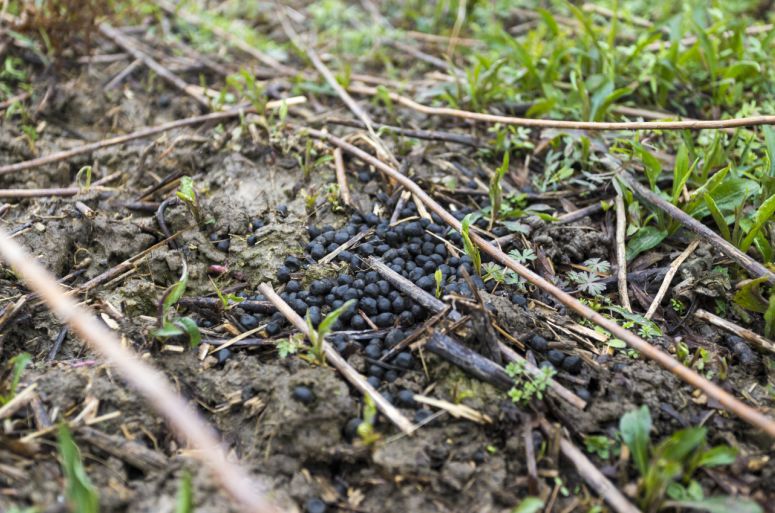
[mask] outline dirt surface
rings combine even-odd
[[[240,291],[250,298],[261,281],[277,282],[277,271],[288,255],[305,255],[309,224],[345,226],[349,213],[334,212],[322,191],[312,211],[305,195],[335,182],[332,163],[322,164],[308,182],[300,162],[303,146],[285,154],[262,133],[256,138],[233,122],[175,131],[0,178],[0,188],[71,187],[81,166],[92,165],[97,179],[121,171],[118,181],[70,197],[12,201],[1,222],[47,269],[75,288],[164,240],[164,231],[155,218],[160,201],[174,196],[175,185],[145,194],[172,172],[194,178],[205,223],[197,227],[187,206],[172,203],[163,216],[180,250],[163,243],[124,272],[81,294],[96,313],[148,362],[161,369],[181,393],[215,427],[231,454],[248,468],[275,502],[290,511],[310,511],[309,500],[321,499],[333,511],[376,512],[386,511],[507,513],[528,495],[555,496],[554,511],[589,511],[605,503],[587,489],[583,479],[557,452],[554,442],[530,422],[542,415],[559,422],[580,448],[586,435],[616,436],[621,415],[646,403],[651,412],[656,440],[688,426],[706,425],[710,443],[730,443],[741,451],[735,466],[701,476],[708,493],[736,491],[768,505],[775,499],[775,467],[770,441],[664,370],[573,329],[582,326],[544,296],[528,289],[526,306],[516,304],[507,286],[483,294],[498,324],[522,346],[537,334],[568,354],[580,354],[584,367],[573,375],[561,372],[557,381],[589,401],[584,412],[553,398],[518,409],[502,391],[472,378],[441,358],[419,348],[409,369],[379,388],[395,402],[401,390],[467,405],[490,418],[489,424],[476,423],[427,406],[398,404],[401,412],[418,423],[434,412],[438,415],[410,436],[403,436],[381,415],[375,427],[382,440],[367,446],[347,433],[348,422],[363,416],[363,398],[331,367],[312,364],[296,355],[281,360],[271,343],[234,349],[202,358],[182,340],[157,341],[152,336],[163,292],[180,278],[184,257],[190,271],[186,297],[214,297],[215,289]],[[3,363],[24,350],[34,361],[21,378],[21,387],[36,385],[38,402],[6,419],[0,443],[0,511],[35,505],[41,512],[64,511],[63,484],[52,426],[64,419],[70,420],[89,475],[99,490],[102,512],[173,512],[182,475],[191,472],[197,513],[235,512],[215,481],[174,438],[162,421],[82,342],[68,333],[56,355],[48,356],[63,325],[33,298],[8,323],[0,323],[0,345]],[[129,63],[82,64],[36,83],[31,105],[38,123],[46,123],[32,149],[24,139],[17,118],[3,119],[0,134],[0,165],[200,113],[200,106],[157,80],[148,86],[139,75],[117,90],[104,91],[102,85]],[[758,354],[738,350],[730,335],[691,320],[667,318],[679,339],[665,335],[652,342],[674,352],[676,339],[727,357],[729,377],[722,385],[764,409],[772,408],[765,365]],[[591,258],[609,259],[613,239],[605,224],[587,218],[570,225],[539,224],[529,241],[554,266],[578,265]],[[710,275],[715,255],[702,245],[680,269],[672,296],[685,302],[704,301],[729,293],[730,282]],[[85,425],[163,456],[164,468],[140,468],[121,455],[95,445],[78,432]],[[363,164],[348,160],[352,192],[365,212],[386,212],[390,184],[374,172],[366,181],[355,177]],[[242,310],[190,309],[206,338],[223,342],[248,328],[240,324]],[[28,292],[10,269],[0,266],[0,313]],[[428,142],[417,171],[425,182],[442,183],[444,172],[426,164],[448,150],[442,143]],[[348,266],[309,266],[298,276],[305,286],[318,277],[348,274]],[[525,443],[538,455],[540,482],[529,492]],[[628,482],[613,459],[589,455],[621,487]],[[369,365],[358,345],[346,358],[363,373]],[[315,399],[307,405],[293,396],[300,385],[312,391]],[[94,211],[88,218],[76,209],[76,200]],[[276,342],[291,333],[287,325],[280,335],[260,337]],[[533,350],[528,357],[540,364],[547,355]],[[231,243],[225,252],[215,244],[224,239]],[[224,266],[224,274],[212,274],[212,265]],[[642,286],[653,294],[660,282]]]

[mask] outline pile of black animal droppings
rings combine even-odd
[[[355,213],[343,227],[338,229],[328,226],[308,226],[309,241],[304,256],[288,256],[275,275],[282,287],[280,295],[302,318],[308,316],[315,326],[332,310],[344,305],[348,300],[355,300],[354,304],[340,316],[333,326],[333,333],[329,338],[336,350],[348,356],[354,351],[361,352],[366,363],[365,373],[369,382],[377,389],[385,382],[392,383],[403,373],[415,367],[416,361],[409,350],[399,352],[385,362],[379,360],[406,337],[412,328],[428,317],[428,312],[420,305],[397,290],[377,272],[369,268],[366,259],[372,256],[378,257],[392,269],[434,296],[437,286],[435,274],[438,269],[442,273],[441,290],[443,294],[472,295],[463,277],[464,268],[478,288],[493,291],[495,281],[484,282],[474,272],[472,261],[468,256],[452,256],[443,241],[449,241],[457,247],[463,247],[462,237],[458,232],[447,227],[439,217],[432,213],[432,219],[419,218],[416,206],[411,203],[400,212],[401,218],[410,220],[391,226],[389,221],[371,213],[363,215]],[[353,246],[340,252],[334,260],[349,265],[350,273],[344,273],[335,278],[317,279],[304,286],[298,278],[303,275],[300,271],[336,250],[358,234],[372,229],[374,233]],[[251,329],[267,322],[265,330],[269,336],[276,336],[289,326],[280,312],[262,318],[259,314],[244,313],[238,320],[244,329]],[[336,331],[365,331],[370,326],[357,311],[362,311],[383,333],[369,338],[351,337]],[[527,302],[525,297],[503,284],[498,293],[508,296],[517,307],[524,308]],[[395,400],[389,392],[384,391],[386,398],[402,407],[415,407],[405,391]],[[560,365],[570,372],[577,373],[576,365],[564,365]],[[454,213],[461,220],[468,212],[464,210]],[[248,298],[259,301],[264,300],[264,296],[256,295]],[[486,226],[486,219],[477,223]],[[259,227],[264,223],[257,219]]]

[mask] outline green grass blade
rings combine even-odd
[[[748,250],[753,242],[755,237],[763,227],[772,217],[775,212],[775,195],[772,195],[758,208],[754,216],[754,224],[741,243],[739,249],[744,252]]]
[[[80,513],[99,513],[99,500],[97,490],[91,482],[83,466],[80,453],[66,424],[61,424],[59,428],[58,437],[62,468],[66,481],[66,498],[71,510]]]
[[[703,199],[715,222],[723,238],[731,243],[731,235],[729,227],[723,215],[718,208],[714,200],[709,194],[705,193]]]

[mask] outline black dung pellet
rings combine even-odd
[[[531,337],[528,342],[532,349],[541,353],[545,352],[548,348],[548,343],[546,339],[540,335],[536,334]]]
[[[292,272],[297,272],[301,267],[301,261],[295,256],[291,255],[285,258],[284,265]]]
[[[288,209],[287,205],[283,204],[281,204],[276,206],[276,210],[278,214],[282,217],[286,217],[288,214]]]
[[[374,388],[379,388],[381,381],[380,379],[374,376],[370,376],[367,378],[367,382]]]
[[[336,309],[342,306],[344,303],[345,302],[340,299],[334,299],[330,304],[332,308],[332,309]]]
[[[397,404],[403,407],[410,408],[415,407],[416,403],[414,399],[414,394],[411,390],[407,389],[403,389],[398,392],[397,399]]]
[[[293,390],[292,395],[293,399],[304,404],[309,405],[315,401],[315,394],[309,387],[305,386],[296,386]]]
[[[581,387],[579,387],[575,389],[575,391],[576,395],[580,398],[585,401],[589,401],[591,398],[591,394],[589,390],[585,388]]]
[[[283,266],[282,266],[278,269],[277,274],[277,278],[281,283],[285,283],[289,281],[291,276],[290,275],[291,273],[287,267]]]
[[[374,364],[368,366],[367,373],[368,376],[373,376],[378,378],[382,378],[384,374],[384,370],[381,366]]]
[[[556,370],[554,365],[549,361],[547,360],[545,360],[541,362],[540,361],[539,368],[546,368],[554,370]]]
[[[387,313],[391,312],[392,306],[390,300],[383,296],[377,297],[377,308],[378,312],[383,313]]]
[[[376,359],[380,359],[382,351],[379,346],[372,344],[368,344],[364,350],[364,354],[369,358]]]
[[[348,232],[344,230],[340,230],[335,233],[334,238],[333,240],[336,244],[341,245],[349,241],[351,237],[351,236]]]
[[[433,276],[425,275],[420,278],[416,283],[419,287],[426,291],[430,292],[435,290],[436,286],[435,279]]]
[[[403,226],[403,232],[404,236],[409,237],[413,237],[422,236],[424,232],[421,224],[415,221],[411,221],[399,226]]]
[[[290,292],[299,292],[301,289],[301,285],[298,281],[294,280],[290,280],[286,285],[285,291]]]
[[[316,260],[320,260],[322,258],[327,254],[326,250],[322,244],[312,244],[309,249],[309,253],[312,258]]]
[[[325,295],[333,288],[333,284],[328,280],[314,280],[310,285],[309,290],[311,294],[318,295]]]
[[[359,425],[363,422],[361,418],[351,418],[346,424],[343,430],[343,435],[344,433],[345,438],[351,441],[354,440],[357,435],[357,429]]]
[[[364,294],[371,297],[375,298],[380,295],[378,294],[380,293],[379,288],[376,284],[377,283],[369,283],[364,289]]]
[[[322,319],[321,311],[319,306],[310,306],[307,311],[307,315],[309,316],[310,320],[314,326],[318,326]]]
[[[367,315],[372,316],[378,314],[377,306],[377,302],[375,298],[369,297],[363,297],[359,302],[359,306]]]
[[[413,361],[413,357],[410,352],[406,351],[407,352],[402,352],[397,355],[394,359],[392,363],[397,366],[406,369],[412,366]]]
[[[346,301],[353,299],[358,299],[360,295],[360,291],[353,287],[348,289],[347,289],[343,295],[342,298]]]
[[[398,378],[398,374],[395,370],[391,369],[385,373],[385,374],[384,378],[386,382],[391,383],[395,382]]]
[[[310,239],[310,240],[314,239],[318,237],[322,234],[322,230],[318,227],[312,225],[308,227],[308,235]]]
[[[547,353],[547,357],[550,362],[556,367],[560,366],[565,358],[565,354],[560,351],[556,349],[552,349]]]
[[[223,252],[228,252],[230,248],[230,239],[226,239],[219,241],[216,245],[217,249]]]
[[[249,236],[248,236],[246,241],[249,247],[255,246],[258,241],[258,237],[255,235],[251,235]]]
[[[305,504],[305,513],[326,513],[327,509],[327,506],[325,502],[318,498],[313,498],[308,500]]]
[[[562,362],[562,368],[566,371],[572,374],[577,374],[581,371],[582,367],[582,361],[580,357],[576,355],[567,355]]]
[[[217,352],[215,355],[217,359],[218,364],[222,364],[230,357],[232,353],[231,352],[228,348],[226,348]]]
[[[353,277],[347,274],[343,274],[338,277],[337,282],[340,285],[349,285],[353,283]]]
[[[387,334],[385,338],[385,345],[391,348],[401,342],[405,337],[403,330],[396,328],[390,330]]]
[[[379,327],[384,328],[392,326],[395,318],[392,313],[380,313],[373,318],[373,322]]]
[[[424,408],[420,408],[422,409],[417,410],[414,416],[414,423],[418,424],[430,418],[434,414],[429,410]]]
[[[269,322],[265,328],[266,333],[270,336],[274,336],[280,333],[282,326],[281,321],[277,320],[272,320],[274,321]]]
[[[337,257],[338,260],[344,262],[349,263],[353,260],[353,255],[350,251],[346,250],[345,250],[340,253]]]
[[[379,288],[380,292],[381,295],[386,296],[390,293],[391,289],[390,284],[385,280],[380,280],[376,283]]]
[[[364,243],[366,244],[363,244],[357,248],[358,252],[362,254],[363,255],[369,256],[373,255],[375,251],[373,245],[369,243]]]
[[[364,221],[370,226],[375,226],[379,224],[380,220],[378,216],[373,213],[369,213],[364,216]]]
[[[413,325],[415,322],[415,317],[411,311],[402,311],[398,317],[398,321],[399,325],[405,327]]]
[[[368,325],[364,319],[359,315],[354,315],[350,321],[350,326],[355,330],[362,330],[366,329]]]
[[[523,295],[517,293],[513,293],[510,298],[512,303],[518,306],[523,307],[527,305],[527,298]]]
[[[249,314],[242,314],[239,319],[239,323],[247,330],[251,330],[259,326],[259,319],[253,315]]]

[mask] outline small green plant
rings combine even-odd
[[[472,214],[467,214],[461,222],[461,235],[463,239],[465,251],[473,263],[474,269],[477,275],[481,276],[481,270],[482,266],[481,255],[477,246],[471,240],[469,232],[472,221]]]
[[[187,286],[188,278],[188,272],[187,265],[183,261],[183,269],[180,280],[166,290],[159,305],[159,328],[152,334],[157,338],[162,340],[183,335],[187,336],[191,347],[196,347],[201,342],[201,334],[195,321],[189,317],[179,317],[174,307],[184,294]]]
[[[327,154],[318,156],[313,144],[312,139],[307,139],[303,155],[296,156],[303,173],[304,181],[308,182],[314,170],[333,159],[333,156]]]
[[[372,398],[368,395],[364,395],[363,417],[363,421],[359,424],[356,432],[361,441],[366,445],[372,445],[381,439],[381,435],[377,432],[375,428],[378,411]]]
[[[216,283],[210,277],[210,281],[217,295],[224,310],[229,310],[233,308],[246,299],[244,298],[232,293],[224,294],[220,289]]]
[[[761,512],[761,508],[750,500],[730,497],[705,497],[699,482],[694,479],[694,474],[701,468],[710,468],[734,463],[737,451],[730,446],[720,445],[708,448],[706,440],[707,430],[703,427],[693,427],[680,430],[665,438],[657,444],[652,443],[650,436],[652,421],[648,407],[644,405],[638,409],[627,413],[621,418],[619,427],[623,441],[630,450],[634,464],[640,475],[638,483],[638,499],[639,505],[645,513],[653,513],[666,506],[683,507],[713,511],[713,505],[722,502],[728,506],[727,511]]]
[[[176,195],[187,207],[198,225],[202,225],[202,215],[198,198],[193,179],[188,176],[182,176],[179,185]]]
[[[80,168],[75,177],[75,181],[79,189],[83,191],[88,191],[90,187],[92,179],[92,166],[87,165]]]
[[[31,355],[25,352],[26,353],[21,353],[11,358],[10,363],[12,364],[11,371],[10,381],[8,384],[8,390],[5,394],[0,394],[0,405],[4,405],[14,398],[22,375],[25,369],[32,359]]]
[[[551,382],[552,377],[556,374],[555,369],[548,367],[542,367],[539,375],[533,376],[526,371],[526,361],[519,360],[508,364],[505,369],[506,373],[515,381],[514,386],[508,391],[508,395],[514,403],[526,404],[535,397],[540,400],[543,399],[544,392]]]
[[[434,274],[434,275],[436,286],[435,292],[436,298],[440,298],[441,296],[442,290],[443,274],[441,270],[442,269],[437,269]]]
[[[193,502],[193,494],[191,474],[187,471],[184,471],[180,480],[180,485],[176,499],[176,506],[175,513],[193,513],[194,509]]]
[[[502,197],[503,193],[501,183],[502,178],[504,177],[509,168],[509,152],[504,152],[502,165],[497,168],[490,181],[489,188],[490,209],[491,211],[489,226],[489,231],[493,228],[501,209]]]
[[[326,335],[329,333],[337,319],[347,310],[355,304],[357,301],[353,299],[348,301],[338,308],[332,311],[322,320],[317,328],[315,328],[308,313],[306,319],[311,344],[310,355],[317,363],[321,365],[325,364],[325,354],[323,348],[323,343]]]
[[[99,499],[97,491],[87,475],[81,459],[80,452],[72,437],[69,429],[66,424],[61,424],[58,433],[58,443],[62,470],[65,477],[66,485],[65,495],[70,511],[81,513],[99,513]]]
[[[535,260],[537,256],[532,248],[527,248],[523,250],[516,249],[509,251],[508,256],[519,263],[523,265]]]
[[[279,340],[277,344],[278,355],[282,360],[293,354],[296,354],[303,345],[303,337],[299,332],[286,339]]]
[[[537,513],[543,510],[545,504],[544,501],[537,497],[528,496],[521,501],[520,504],[515,507],[511,510],[511,513]]]
[[[587,452],[594,454],[604,460],[608,460],[613,452],[614,448],[615,448],[614,441],[603,435],[588,435],[584,437],[584,443]]]

